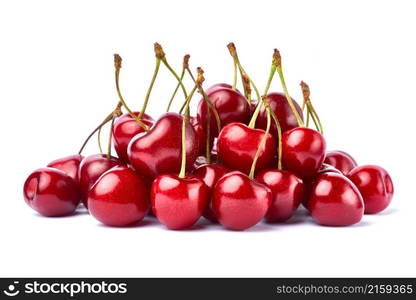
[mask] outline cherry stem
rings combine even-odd
[[[207,113],[206,128],[206,160],[209,165],[211,162],[211,157],[210,140],[210,134],[211,136],[210,127],[210,115],[211,117],[210,109],[207,109]]]
[[[101,138],[101,131],[102,127],[100,127],[97,134],[98,145],[100,153],[103,153]]]
[[[115,119],[117,118],[117,114],[114,113],[112,118],[111,121],[110,129],[109,134],[109,138],[107,151],[106,158],[109,159],[111,158],[112,140],[112,134],[114,126]]]
[[[234,58],[233,63],[234,69],[233,82],[232,89],[235,90],[236,90],[237,82],[237,64]]]
[[[307,126],[309,123],[309,114],[312,119],[314,123],[317,130],[322,134],[323,134],[323,127],[319,117],[310,99],[310,90],[308,85],[303,81],[300,83],[304,100],[307,110]]]
[[[190,55],[188,54],[184,56],[183,62],[183,66],[180,78],[181,80],[182,81],[183,81],[185,73],[185,72],[189,67],[189,61]],[[165,111],[169,112],[170,108],[174,98],[175,97],[178,90],[180,86],[180,83],[178,82],[173,94],[172,95],[167,107],[167,110]]]
[[[155,82],[156,78],[157,77],[161,62],[161,59],[157,57],[156,60],[155,69],[152,77],[151,82],[146,94],[145,99],[143,103],[141,111],[139,115],[139,118],[141,118],[144,116],[148,103],[149,98]]]
[[[306,105],[306,127],[309,127],[310,116],[310,112],[308,107]]]
[[[267,140],[268,135],[269,135],[271,123],[270,110],[267,110],[267,122],[266,129],[265,133],[262,138],[259,145],[252,163],[249,175],[249,178],[252,179],[254,178],[255,170],[257,161],[259,157],[261,152],[265,146],[265,144]]]
[[[122,64],[122,59],[118,54],[114,54],[115,75],[116,88],[118,96],[122,105],[124,106],[130,115],[143,129],[147,131],[149,127],[141,121],[127,105],[120,91],[119,82],[119,77],[120,71]]]
[[[78,150],[78,154],[81,154],[88,142],[95,133],[100,130],[100,128],[110,121],[112,117],[113,113],[113,112],[107,116],[94,130],[90,133],[82,145],[79,151]]]
[[[280,123],[276,115],[270,107],[271,106],[266,106],[267,112],[270,113],[270,114],[273,119],[277,130],[278,138],[278,147],[277,151],[278,155],[278,170],[281,170],[282,168],[282,132],[281,128]]]

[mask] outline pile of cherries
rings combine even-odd
[[[330,226],[346,226],[358,223],[365,214],[375,214],[384,210],[390,203],[393,195],[393,184],[389,175],[383,168],[373,165],[358,166],[354,159],[343,151],[327,151],[321,122],[311,102],[309,88],[305,82],[301,83],[303,102],[301,106],[289,96],[284,79],[279,51],[274,50],[269,79],[262,95],[242,66],[233,43],[227,45],[234,62],[234,80],[232,85],[223,83],[213,85],[207,89],[203,89],[204,74],[200,67],[194,75],[189,67],[189,54],[184,57],[182,72],[179,76],[171,67],[161,46],[155,43],[156,68],[140,112],[132,111],[127,105],[120,91],[119,78],[121,67],[121,56],[114,54],[116,88],[119,100],[115,108],[87,138],[78,154],[56,160],[30,174],[24,185],[24,198],[27,204],[43,216],[55,217],[73,214],[79,205],[84,205],[92,216],[104,224],[111,226],[129,226],[142,220],[149,212],[169,229],[185,229],[193,225],[203,216],[213,222],[218,222],[231,230],[242,230],[252,227],[263,219],[269,222],[286,222],[302,204],[318,224]],[[160,66],[165,66],[177,80],[177,86],[168,103],[167,112],[155,120],[145,112]],[[80,154],[93,135],[98,135],[100,153],[84,157]],[[169,112],[172,102],[179,90],[185,97],[179,113]],[[101,145],[101,129],[110,124],[107,152],[103,153]],[[279,77],[284,93],[268,92],[276,71]],[[196,116],[190,116],[190,103],[196,92],[201,96]],[[183,83],[185,75],[193,80],[194,86],[189,93]],[[235,88],[240,74],[243,92]],[[113,146],[117,153],[117,157],[111,155]],[[308,128],[311,121],[316,129]],[[251,98],[254,89],[255,100]]]

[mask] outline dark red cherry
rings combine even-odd
[[[82,201],[85,206],[88,207],[87,199],[89,190],[95,183],[100,176],[105,172],[114,167],[123,164],[117,158],[113,157],[107,158],[106,154],[96,154],[85,157],[80,163],[78,175],[82,194]]]
[[[283,222],[291,218],[303,199],[304,195],[304,185],[302,179],[301,179],[289,171],[272,169],[262,171],[256,176],[256,180],[270,188],[273,195],[271,207],[269,209],[265,217],[268,222]]]
[[[247,173],[249,172],[258,148],[265,133],[265,131],[261,129],[250,128],[246,125],[241,123],[230,123],[223,128],[220,133],[217,144],[218,150],[218,154],[222,163],[229,168]],[[275,140],[271,134],[268,134],[265,145],[260,153],[256,166],[256,170],[260,170],[268,167],[273,160],[276,149],[276,144]]]
[[[131,225],[143,219],[147,212],[149,207],[149,192],[143,179],[131,169],[122,165],[114,167],[102,174],[96,182],[91,188],[88,194],[88,207],[90,212],[97,220],[106,225],[113,226],[126,226]]]
[[[64,172],[55,168],[42,168],[36,170],[29,175],[24,184],[23,192],[25,201],[29,206],[40,214],[47,217],[55,217],[69,215],[73,213],[78,205],[81,197],[78,183],[74,181],[71,177]]]
[[[353,157],[348,154],[348,153],[341,151],[331,151],[327,153],[326,152],[326,157],[324,161],[325,163],[330,165],[341,171],[343,175],[347,176],[347,175],[351,170],[357,166],[357,164]]]
[[[266,214],[272,202],[272,193],[270,189],[264,185],[256,181],[251,179],[246,175],[238,171],[234,171],[227,174],[218,180],[214,188],[213,209],[220,223],[226,227],[233,230],[244,230],[257,224]]]
[[[318,131],[308,128],[302,127],[298,127],[285,132],[282,136],[282,160],[284,167],[302,178],[312,178],[322,165],[325,158],[326,143],[324,138]]]
[[[221,122],[221,126],[223,127],[230,123],[235,122],[247,123],[250,117],[250,106],[246,98],[238,92],[227,88],[219,88],[207,94],[217,111]],[[205,128],[207,123],[207,110],[205,100],[201,99],[198,106],[197,118],[200,124]],[[218,131],[214,112],[210,109],[210,123],[211,125],[210,129],[213,137],[218,136]]]
[[[229,171],[227,168],[220,164],[213,163],[211,164],[205,164],[198,167],[193,173],[193,175],[201,179],[205,183],[208,188],[209,192],[209,202],[203,214],[204,217],[213,222],[218,222],[214,212],[212,208],[212,199],[214,187],[218,180],[223,176]]]
[[[130,114],[126,113],[121,116],[114,122],[113,133],[114,147],[117,153],[120,160],[125,164],[129,163],[127,152],[127,148],[132,138],[139,133],[144,132],[144,130]],[[145,114],[140,118],[143,123],[150,127],[152,126],[154,122],[153,118],[146,114]],[[133,112],[136,116],[140,116],[140,112]]]
[[[130,163],[138,173],[150,178],[156,178],[159,174],[178,173],[181,166],[182,116],[176,113],[166,113],[160,117],[150,130],[139,134],[134,137],[129,145],[128,152]],[[186,165],[191,169],[196,158],[197,158],[199,149],[198,140],[191,124],[186,121],[186,142],[187,156]]]
[[[348,175],[349,179],[356,185],[362,196],[364,201],[366,214],[375,214],[384,210],[391,202],[394,192],[394,188],[392,180],[387,171],[381,167],[374,165],[365,165],[354,168]]]
[[[206,156],[206,139],[207,137],[205,128],[201,125],[196,117],[190,117],[190,122],[193,127],[194,130],[197,137],[199,146],[199,150],[198,155]],[[212,149],[214,138],[211,134],[210,137],[210,149]]]
[[[157,217],[160,222],[170,229],[178,230],[187,228],[196,223],[201,216],[208,203],[208,188],[201,179],[194,177],[188,177],[182,178],[173,174],[159,175],[153,182],[151,193],[152,213]]]
[[[364,203],[361,194],[355,185],[347,178],[345,176],[334,173],[323,173],[315,181],[311,190],[309,203],[308,203],[312,216],[316,222],[322,225],[333,226],[346,226],[356,224],[361,220],[364,213]]]
[[[299,126],[298,125],[296,118],[292,111],[284,94],[280,93],[269,93],[267,96],[271,110],[274,112],[278,119],[283,133],[284,132]],[[256,122],[256,127],[266,129],[267,123],[267,114],[266,110],[263,105],[260,111],[259,115]],[[300,107],[296,101],[293,98],[292,100],[301,118],[303,119],[302,115],[302,111]],[[274,122],[272,122],[271,128],[270,132],[277,137],[277,130],[276,126]]]
[[[219,89],[223,89],[224,88],[228,89],[232,89],[232,85],[225,83],[218,83],[216,84],[215,84],[206,89],[205,92],[207,94],[211,93]]]
[[[81,161],[82,161],[83,157],[82,155],[76,154],[77,155],[73,155],[58,159],[51,162],[46,166],[48,167],[55,168],[60,170],[64,172],[69,176],[75,180],[77,182],[79,182],[78,173],[79,166]]]

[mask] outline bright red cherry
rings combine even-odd
[[[250,128],[246,125],[241,123],[230,123],[223,128],[220,133],[217,144],[218,150],[218,154],[222,163],[231,169],[238,170],[247,173],[249,172],[259,146],[263,137],[266,132],[261,129]],[[276,150],[276,144],[275,140],[271,134],[268,134],[265,145],[260,153],[256,166],[256,170],[260,170],[270,165],[274,158]]]
[[[220,178],[214,188],[213,209],[220,223],[226,227],[233,230],[244,230],[253,226],[259,222],[266,214],[272,202],[272,193],[270,189],[264,185],[256,181],[251,179],[246,175],[238,171],[234,171],[227,174]]]
[[[326,143],[324,138],[318,131],[308,128],[302,127],[298,127],[285,132],[282,136],[282,160],[284,167],[302,178],[312,178],[322,165],[325,158]]]
[[[157,176],[153,183],[151,191],[151,201],[153,214],[157,217],[160,222],[170,229],[176,230],[188,228],[197,222],[208,204],[208,188],[201,179],[194,177],[189,177],[181,178],[177,175],[171,174]]]
[[[327,153],[326,152],[326,156],[324,162],[332,166],[341,171],[343,175],[347,176],[347,175],[351,170],[357,166],[357,164],[353,157],[348,154],[348,153],[341,151],[331,151]]]
[[[366,214],[375,214],[384,210],[391,202],[394,192],[394,188],[392,180],[387,171],[381,167],[373,165],[365,165],[354,168],[348,175],[349,179],[356,185],[362,196],[364,201]]]
[[[137,172],[149,178],[155,178],[160,174],[179,173],[181,165],[181,149],[182,116],[176,113],[166,113],[160,117],[154,125],[149,131],[136,135],[129,144],[128,152],[130,162]],[[186,121],[186,140],[187,158],[186,165],[191,169],[194,162],[198,155],[199,147],[198,140],[191,124]]]
[[[281,93],[269,93],[267,96],[271,110],[274,112],[278,119],[283,133],[284,132],[294,128],[298,127],[297,120],[290,107],[287,100],[285,95]],[[263,106],[260,111],[259,115],[256,122],[256,127],[266,129],[267,123],[267,113],[265,107]],[[270,132],[275,136],[277,136],[277,131],[276,124],[272,121]],[[301,118],[303,119],[302,115],[302,111],[300,107],[296,101],[293,98],[292,100]]]
[[[214,212],[212,208],[212,196],[215,184],[217,183],[217,181],[229,171],[221,164],[212,163],[214,164],[205,164],[198,167],[193,173],[193,175],[201,179],[205,183],[208,188],[209,192],[209,203],[203,214],[204,217],[213,222],[218,222]]]
[[[311,189],[310,198],[308,205],[312,215],[315,221],[322,225],[333,226],[346,226],[356,224],[362,219],[364,212],[364,203],[361,194],[355,185],[347,178],[345,176],[334,173],[323,173],[315,181]]]
[[[91,188],[88,194],[88,208],[90,212],[97,220],[106,225],[119,227],[131,225],[143,219],[147,212],[149,207],[149,194],[144,180],[131,169],[125,166],[116,166],[105,172],[96,182]]]
[[[196,117],[190,117],[190,122],[193,127],[194,130],[197,137],[199,146],[199,150],[198,154],[204,156],[206,155],[206,139],[207,137],[205,128],[201,125]],[[212,149],[214,138],[211,134],[210,137],[210,149]]]
[[[113,133],[114,147],[117,153],[120,160],[125,164],[129,163],[127,152],[128,145],[133,137],[139,133],[144,132],[144,128],[137,123],[137,122],[130,114],[126,113],[121,116],[114,122]],[[150,127],[152,126],[154,122],[153,118],[146,114],[145,114],[139,119],[145,124]],[[140,112],[133,112],[136,116],[140,116]]]
[[[24,184],[23,192],[26,203],[33,209],[43,216],[54,217],[69,215],[73,213],[79,204],[81,196],[78,184],[68,175],[63,171],[53,168],[42,168],[35,171],[29,175]]]
[[[221,122],[221,126],[223,127],[232,122],[237,122],[246,123],[250,117],[250,106],[246,98],[238,92],[228,88],[219,88],[207,94],[218,113]],[[201,125],[206,129],[207,119],[207,108],[204,99],[201,99],[198,106],[197,118]],[[210,128],[212,136],[215,137],[218,135],[218,130],[214,113],[211,109],[210,111],[210,122],[211,126]]]
[[[302,180],[295,175],[288,171],[272,169],[268,169],[260,172],[256,177],[257,181],[264,184],[271,190],[273,195],[271,207],[269,209],[265,217],[268,222],[283,222],[291,218],[303,199],[304,195],[304,185]]]
[[[96,154],[85,157],[80,163],[78,175],[82,194],[82,201],[84,205],[88,208],[87,198],[89,190],[95,183],[100,176],[105,172],[114,167],[123,164],[117,158],[113,157],[107,158],[106,154]]]
[[[58,159],[51,162],[46,166],[48,167],[55,168],[60,170],[64,172],[69,176],[75,180],[77,182],[79,182],[78,173],[79,166],[81,161],[82,161],[83,157],[82,155],[76,154],[77,155],[73,155]]]

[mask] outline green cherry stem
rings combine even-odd
[[[102,127],[100,127],[97,133],[97,141],[100,153],[102,154],[103,152],[102,144],[101,139],[101,132]]]
[[[280,123],[276,115],[270,107],[268,104],[266,107],[267,112],[270,113],[271,116],[275,124],[277,130],[278,138],[278,147],[277,151],[278,155],[278,170],[281,170],[282,168],[282,132],[281,128]]]
[[[238,73],[237,68],[237,64],[234,58],[233,60],[234,73],[233,76],[233,82],[232,89],[235,90],[236,90],[237,82],[237,76],[238,78],[237,71]]]
[[[267,122],[266,129],[265,133],[262,138],[259,145],[252,163],[249,175],[249,178],[252,179],[254,178],[255,170],[257,161],[259,157],[261,152],[265,146],[270,129],[271,123],[270,110],[268,110],[267,113]]]
[[[113,135],[114,123],[116,119],[122,115],[121,106],[123,104],[119,103],[114,111],[111,119],[111,123],[110,127],[108,144],[107,153],[107,159],[109,159],[111,158],[111,154]]]
[[[156,57],[156,61],[155,68],[151,81],[151,82],[147,91],[144,102],[143,103],[141,111],[139,115],[139,118],[142,118],[144,115],[147,107],[151,92],[153,88],[158,72],[160,68],[161,60],[160,58]]]
[[[189,68],[189,63],[190,55],[188,54],[184,56],[183,62],[183,66],[180,78],[181,80],[182,81],[183,81],[186,70]],[[176,94],[180,86],[180,83],[178,82],[176,87],[169,101],[166,112],[169,112],[170,110],[171,105]]]
[[[88,142],[95,133],[100,130],[100,128],[110,121],[112,117],[113,113],[111,113],[89,134],[78,152],[78,154],[81,154]]]
[[[323,127],[320,119],[310,99],[310,90],[308,85],[303,81],[300,84],[302,91],[305,105],[306,103],[307,110],[307,114],[308,112],[307,119],[310,115],[314,123],[317,130],[322,134],[323,134]],[[308,118],[307,120],[307,125],[308,123]]]

